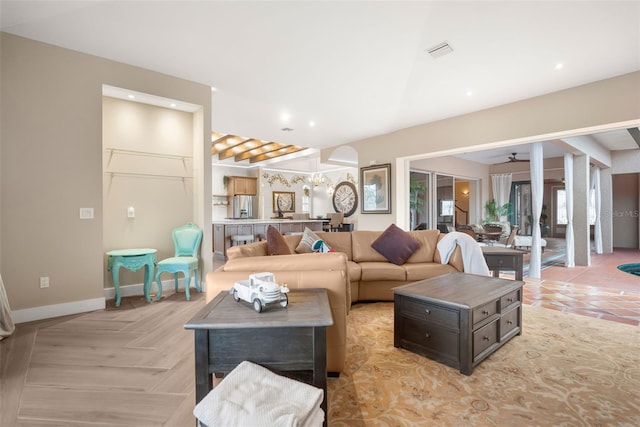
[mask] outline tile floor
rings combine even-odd
[[[617,265],[640,262],[640,250],[616,249],[613,254],[591,254],[591,266],[567,268],[562,265],[555,265],[542,270],[540,279],[525,278],[523,302],[535,306],[633,325],[640,326],[640,277],[619,271]]]

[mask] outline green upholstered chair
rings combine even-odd
[[[157,270],[155,278],[158,289],[157,300],[160,300],[162,292],[162,284],[160,280],[160,276],[163,272],[174,273],[175,288],[176,294],[178,291],[178,273],[183,272],[185,280],[185,295],[187,300],[190,300],[190,293],[189,289],[192,270],[197,292],[201,292],[201,288],[198,276],[199,249],[202,238],[202,229],[190,223],[183,226],[176,228],[172,231],[172,235],[175,249],[174,257],[165,259],[157,263]]]

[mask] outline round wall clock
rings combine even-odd
[[[333,195],[333,204],[335,211],[344,213],[345,217],[351,216],[357,210],[358,199],[356,187],[352,183],[344,181],[336,185]]]

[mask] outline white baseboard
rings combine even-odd
[[[63,316],[105,309],[106,305],[105,298],[93,298],[95,299],[84,300],[58,304],[30,308],[12,311],[12,318],[15,324]]]
[[[120,293],[121,297],[144,295],[143,284],[141,283],[136,284],[120,286]],[[166,280],[161,280],[163,292],[169,291],[173,291],[175,287],[174,283],[174,279],[170,279]],[[115,299],[115,288],[111,287],[112,288],[105,288],[103,293],[106,299]],[[157,295],[157,286],[155,281],[153,280],[150,291],[151,295]],[[179,289],[184,289],[184,278],[179,278],[178,283]],[[192,279],[190,289],[195,289],[194,281]],[[204,292],[204,284],[201,284],[201,288]]]
[[[15,324],[57,317],[105,309],[107,299],[115,299],[115,288],[105,288],[103,292],[104,297],[92,299],[30,308],[12,311],[12,318]],[[143,283],[130,285],[120,286],[120,291],[121,297],[143,295]],[[174,279],[162,281],[163,291],[173,291],[174,287]],[[153,296],[158,291],[154,281],[151,290]],[[179,289],[184,289],[184,278],[179,279]],[[196,289],[192,281],[191,289]],[[204,283],[201,284],[204,293]]]

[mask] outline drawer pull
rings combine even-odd
[[[425,333],[425,338],[430,338],[430,334],[429,333]]]
[[[512,320],[508,320],[507,323],[508,325],[512,325],[513,323],[513,321]]]
[[[507,302],[511,303],[512,301],[513,303],[513,299],[511,298],[507,298]]]
[[[488,341],[491,339],[487,336],[483,336],[483,340]]]
[[[486,310],[482,310],[482,314],[485,315],[489,315],[489,312]]]
[[[429,315],[430,313],[431,315],[431,311],[429,309],[425,309],[425,313]]]

